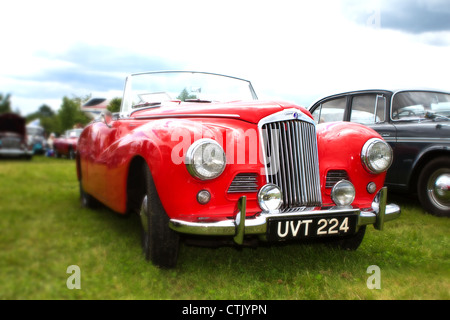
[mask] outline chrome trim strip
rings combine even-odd
[[[207,117],[228,118],[240,118],[240,115],[234,114],[182,114],[168,115],[164,115],[160,114],[162,115],[149,116],[145,116],[129,117],[129,119],[145,120],[146,119],[156,119],[175,118],[190,118]]]
[[[445,142],[450,143],[450,138],[446,138],[442,137],[438,138],[429,138],[411,137],[398,137],[395,142],[410,142],[429,143],[436,143]]]

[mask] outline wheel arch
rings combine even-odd
[[[419,179],[420,173],[428,162],[438,157],[445,156],[450,157],[450,149],[446,148],[438,148],[434,149],[428,150],[422,153],[416,160],[410,175],[408,184],[408,188],[410,192],[417,192],[417,184]]]
[[[127,177],[126,182],[126,209],[127,213],[139,212],[140,207],[142,198],[145,192],[145,176],[143,171],[144,165],[148,164],[142,156],[137,155],[132,158],[129,165]]]
[[[77,151],[75,160],[76,164],[76,168],[77,178],[81,183],[82,174],[81,169],[81,157],[79,151],[78,153]]]

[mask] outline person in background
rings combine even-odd
[[[52,157],[54,153],[53,146],[53,142],[55,138],[55,134],[53,133],[52,132],[47,140],[47,144],[48,146],[46,156],[48,157]]]

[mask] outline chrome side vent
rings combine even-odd
[[[349,177],[346,171],[344,170],[329,170],[326,177],[326,188],[332,188],[335,184],[341,180],[349,180]]]
[[[294,120],[286,120],[266,123],[261,126],[266,162],[266,172],[267,182],[275,184],[279,186],[283,193],[283,204],[280,210],[284,212],[292,211],[293,208],[310,207],[320,206],[322,201],[321,196],[319,167],[317,141],[315,125],[312,121]]]
[[[241,173],[237,175],[236,175],[231,184],[228,190],[228,193],[247,193],[258,192],[258,175],[255,173]]]

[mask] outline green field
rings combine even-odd
[[[425,214],[415,200],[390,196],[390,200],[400,204],[402,209],[402,218],[387,223],[382,233],[369,226],[364,241],[357,251],[343,251],[320,244],[280,246],[236,249],[231,247],[204,248],[181,245],[178,266],[173,270],[164,270],[154,267],[144,259],[140,246],[140,229],[137,217],[122,217],[104,208],[94,210],[81,208],[74,162],[66,159],[52,159],[36,156],[30,161],[0,161],[0,299],[221,299],[262,299],[287,300],[320,299],[450,299],[450,257],[449,242],[450,220]],[[66,269],[73,264],[79,267],[81,289],[69,289],[66,282],[71,275]],[[366,282],[372,274],[368,272],[368,266],[379,266],[381,289],[369,289]]]

